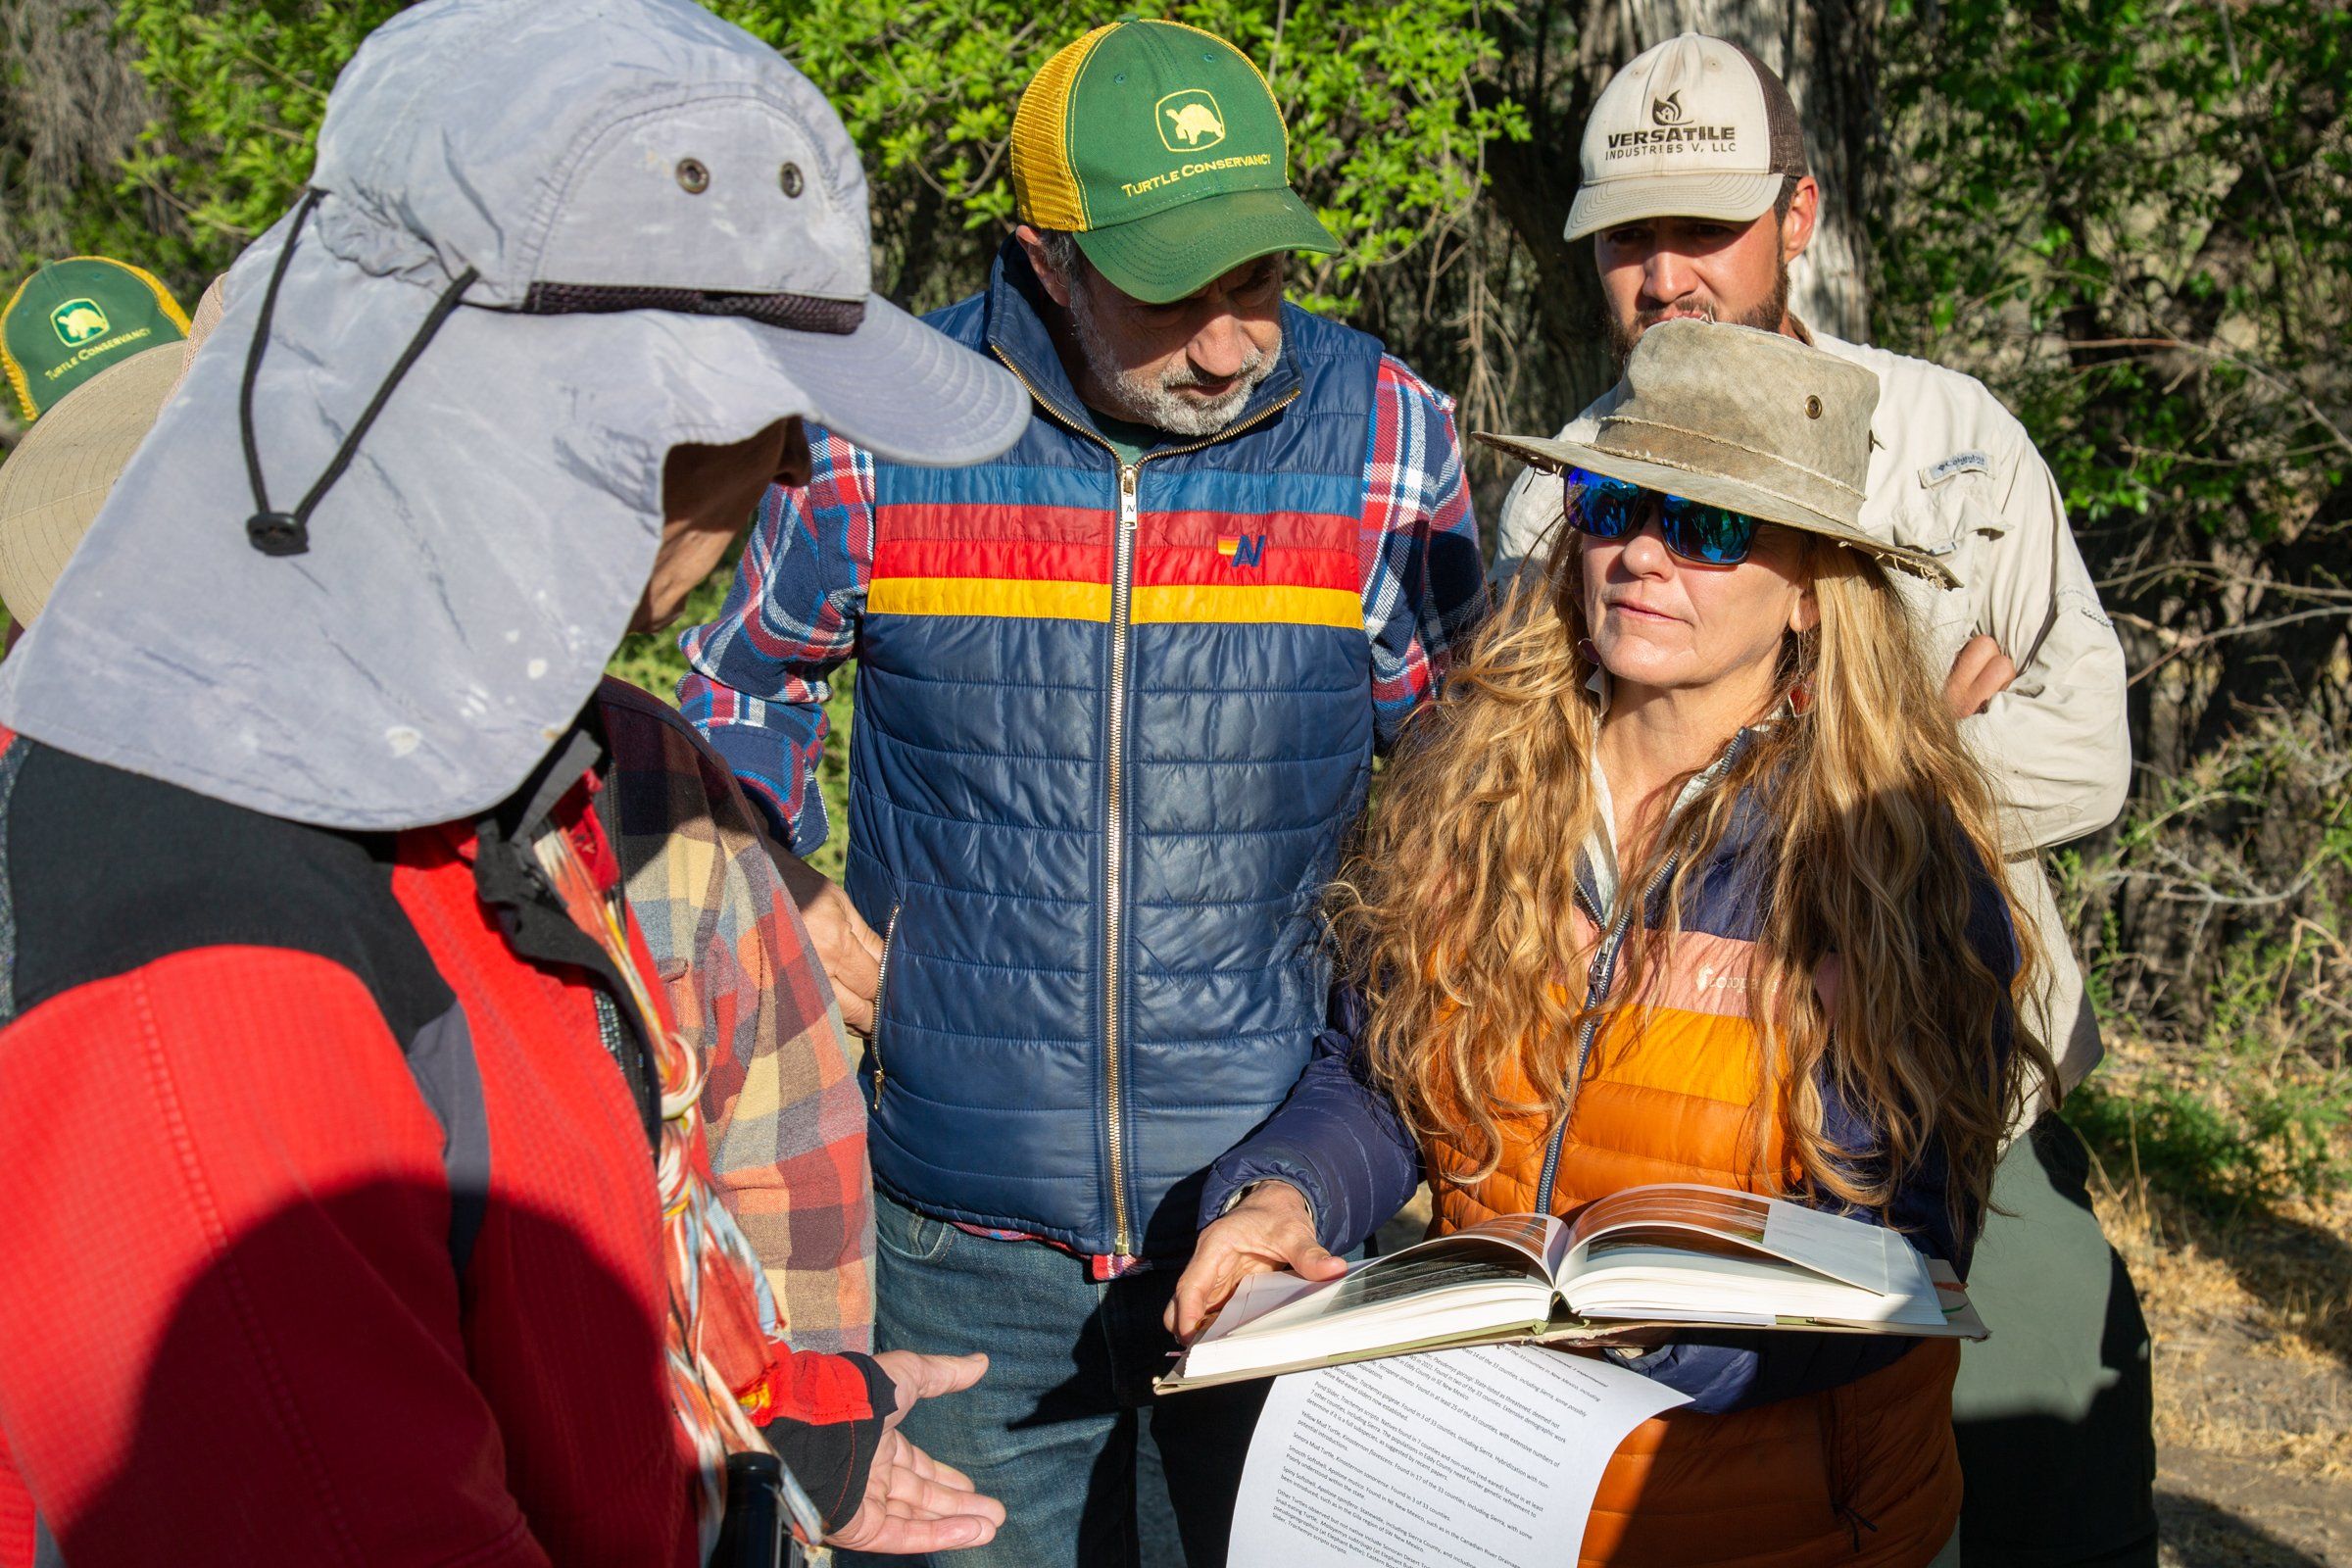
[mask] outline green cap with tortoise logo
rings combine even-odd
[[[1269,254],[1298,250],[1336,255],[1341,245],[1288,184],[1286,128],[1269,87],[1252,63],[1225,39],[1179,23],[1127,20],[1095,29],[1060,50],[1042,68],[1023,94],[1011,130],[1011,171],[1020,220],[1037,227],[1070,231],[1094,267],[1125,294],[1153,304],[1189,296],[1238,266]]]
[[[43,266],[21,284],[0,311],[0,365],[15,394],[21,416],[28,423],[96,372],[146,349],[184,339],[189,325],[186,315],[163,284],[143,270],[103,257],[75,257]]]

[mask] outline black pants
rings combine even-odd
[[[2046,1113],[2007,1151],[1996,1175],[1991,1212],[1975,1254],[1969,1282],[1971,1298],[1992,1334],[1988,1341],[1965,1346],[1954,1399],[1954,1425],[1966,1486],[1960,1541],[1966,1568],[2153,1568],[2157,1561],[2149,1335],[2126,1265],[2099,1229],[2087,1193],[2088,1157],[2080,1138],[2053,1113]]]

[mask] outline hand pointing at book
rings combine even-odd
[[[1200,1233],[1195,1252],[1178,1283],[1163,1321],[1180,1342],[1189,1344],[1249,1275],[1287,1269],[1308,1280],[1327,1281],[1347,1273],[1348,1264],[1319,1245],[1308,1205],[1299,1192],[1285,1182],[1267,1181],[1250,1188],[1240,1201]]]

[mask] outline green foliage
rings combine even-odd
[[[2352,1108],[2352,1083],[2225,1081],[2207,1086],[2116,1087],[2094,1077],[2067,1100],[2063,1113],[2093,1151],[2111,1180],[2139,1179],[2212,1217],[2227,1218],[2294,1199],[2324,1199],[2343,1189],[2352,1173],[2333,1143]]]
[[[867,161],[888,292],[925,308],[966,293],[1013,214],[1005,145],[1021,86],[1052,52],[1102,18],[1088,8],[992,0],[708,0],[714,11],[783,49],[832,99]],[[1486,141],[1526,135],[1518,108],[1475,103],[1471,86],[1494,55],[1475,0],[1438,0],[1404,9],[1373,0],[1331,0],[1294,7],[1281,0],[1203,0],[1168,14],[1226,35],[1262,64],[1292,125],[1294,178],[1346,244],[1346,254],[1300,280],[1306,296],[1343,309],[1363,272],[1407,261],[1461,220],[1478,192]],[[404,7],[398,0],[120,0],[117,24],[164,110],[123,173],[127,182],[168,193],[195,233],[185,255],[164,259],[197,284],[291,205],[308,172],[328,86],[367,32]]]
[[[2022,8],[2002,0],[1948,0],[1933,10],[1896,0],[1889,15],[1887,106],[1897,129],[1896,212],[1879,236],[1881,337],[1928,357],[1984,367],[2036,434],[2079,526],[2154,517],[2190,538],[2266,540],[2292,526],[2352,453],[2339,428],[2346,404],[2340,342],[2352,297],[2352,172],[2342,128],[2344,83],[2352,77],[2352,10],[2295,0],[2176,8],[2077,0]]]
[[[2111,1028],[2126,1023],[2163,1036],[2161,1069],[2135,1081],[2097,1076],[2068,1100],[2065,1111],[2118,1181],[2132,1173],[2213,1214],[2334,1193],[2352,1181],[2341,1134],[2352,1117],[2352,746],[2309,717],[2263,726],[2220,748],[2180,778],[2163,781],[2131,808],[2109,844],[2068,856],[2057,867],[2062,908],[2076,929],[2095,924],[2104,937],[2084,957],[2086,989]],[[2187,912],[2162,947],[2120,941],[2117,907],[2128,892]]]
[[[1363,271],[1403,261],[1461,219],[1479,189],[1484,143],[1496,136],[1525,136],[1524,118],[1514,106],[1480,107],[1470,89],[1494,53],[1472,0],[1443,0],[1404,9],[1370,0],[1332,0],[1298,6],[1254,0],[1203,0],[1164,14],[1226,36],[1263,67],[1290,124],[1293,178],[1348,249],[1306,281],[1310,300],[1345,310]],[[875,186],[877,230],[899,265],[896,292],[928,305],[969,289],[973,268],[1014,217],[1005,146],[1020,90],[1050,53],[1106,18],[1085,6],[1037,7],[1022,0],[713,0],[713,10],[782,47],[827,92],[866,156]],[[959,246],[939,231],[972,237]]]
[[[2352,9],[2291,0],[2161,8],[2125,1],[1893,0],[1885,91],[1893,143],[1886,217],[1877,229],[1876,325],[1883,342],[1979,372],[2017,411],[2049,462],[2134,671],[2138,797],[2111,833],[2078,847],[2058,869],[2084,952],[2086,988],[2108,1029],[2156,1041],[2167,1070],[2137,1084],[2101,1075],[2067,1110],[2120,1178],[2129,1166],[2210,1210],[2328,1192],[2347,1178],[2329,1138],[2352,1108],[2344,1053],[2352,1018],[2352,748],[2340,640],[2352,578]]]
[[[217,270],[292,205],[311,168],[316,135],[335,74],[368,32],[403,8],[395,0],[118,0],[118,28],[137,49],[138,66],[164,110],[125,171],[127,179],[170,194],[193,231],[201,265]]]

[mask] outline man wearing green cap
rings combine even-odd
[[[1148,1410],[1190,1560],[1220,1563],[1257,1391],[1151,1396],[1173,1345],[1162,1315],[1199,1228],[1205,1168],[1280,1104],[1315,1055],[1328,991],[1316,910],[1378,751],[1429,695],[1483,602],[1482,571],[1449,405],[1369,338],[1282,302],[1287,254],[1338,246],[1287,182],[1287,133],[1267,84],[1246,57],[1214,35],[1163,21],[1095,28],[1052,57],[1024,92],[1010,137],[1019,220],[983,292],[933,317],[940,329],[1009,366],[1036,401],[1028,433],[1003,457],[972,467],[917,471],[812,429],[812,481],[771,490],[719,618],[688,632],[684,704],[795,852],[809,853],[830,828],[815,784],[829,673],[858,658],[846,888],[786,858],[786,869],[849,1020],[869,1036],[863,1073],[877,1190],[878,1335],[884,1345],[986,1348],[992,1372],[965,1406],[915,1437],[1006,1502],[1006,1528],[969,1559],[1029,1567],[1134,1562],[1138,1423]]]
[[[0,369],[10,384],[19,416],[28,424],[81,383],[115,364],[144,350],[186,338],[189,318],[163,283],[141,269],[103,257],[74,257],[42,266],[20,285],[0,311]]]

